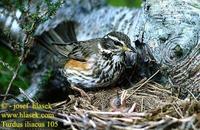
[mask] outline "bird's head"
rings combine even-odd
[[[123,53],[129,51],[133,51],[131,47],[131,42],[129,38],[126,34],[119,32],[111,32],[109,33],[103,37],[103,41],[100,45],[101,51],[105,53]]]

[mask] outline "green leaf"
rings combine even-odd
[[[107,0],[108,3],[113,6],[120,6],[133,7],[141,7],[141,2],[142,4],[141,0]]]

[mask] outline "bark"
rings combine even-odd
[[[67,21],[71,21],[74,23],[77,40],[85,40],[93,38],[101,37],[107,33],[114,30],[123,32],[129,36],[132,42],[132,45],[135,49],[135,41],[139,40],[149,45],[152,53],[157,62],[161,65],[161,69],[168,82],[172,87],[181,89],[183,95],[187,97],[187,93],[193,93],[197,99],[200,91],[200,45],[199,41],[200,7],[199,0],[191,0],[193,1],[185,0],[149,0],[143,1],[142,8],[140,9],[136,9],[121,7],[112,7],[107,5],[102,1],[96,3],[89,0],[86,0],[79,4],[79,0],[71,1],[66,2],[53,18],[40,25],[36,30],[34,36],[39,36],[55,28],[60,24]]]

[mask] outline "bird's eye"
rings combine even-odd
[[[117,46],[123,46],[123,44],[117,41],[114,41],[114,44]]]

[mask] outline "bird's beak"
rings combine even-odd
[[[131,49],[126,46],[123,46],[122,49],[124,51],[130,51],[128,52],[133,51]]]

